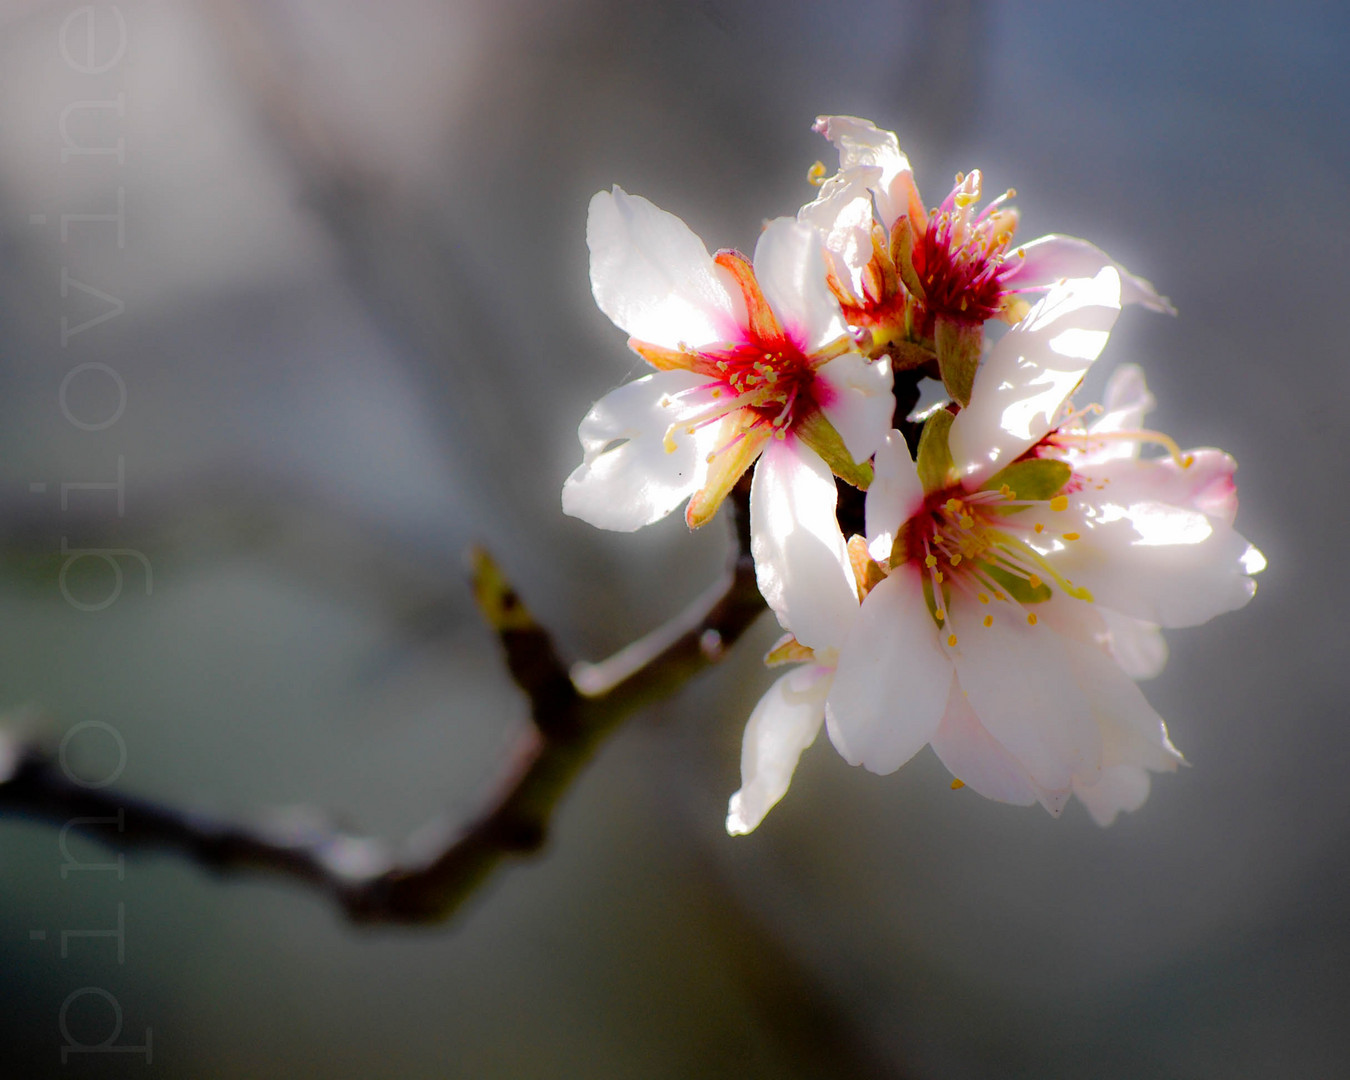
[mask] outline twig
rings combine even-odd
[[[599,665],[581,665],[571,675],[546,632],[534,619],[486,551],[474,552],[472,580],[477,603],[503,645],[508,669],[529,700],[532,723],[488,807],[464,827],[430,824],[395,852],[379,841],[346,834],[312,817],[252,825],[217,819],[106,788],[85,787],[61,766],[57,756],[33,743],[0,737],[0,813],[72,826],[92,839],[126,851],[157,850],[173,852],[217,872],[266,874],[313,886],[331,896],[352,920],[369,923],[435,923],[449,918],[508,856],[532,854],[544,844],[554,809],[600,744],[638,709],[671,693],[722,655],[764,608],[749,555],[747,498],[742,490],[731,498],[738,541],[726,578],[688,611]]]

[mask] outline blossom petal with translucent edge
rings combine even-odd
[[[1143,370],[1138,364],[1126,364],[1118,365],[1108,379],[1103,396],[1104,413],[1091,427],[1096,431],[1137,430],[1142,427],[1144,419],[1156,406],[1156,399],[1148,389]]]
[[[762,424],[750,410],[738,410],[717,422],[716,449],[709,456],[705,482],[693,494],[686,509],[686,522],[691,529],[701,527],[713,517],[727,496],[761,452],[772,433],[768,425]]]
[[[1236,487],[1233,478],[1237,465],[1233,458],[1221,450],[1209,447],[1185,451],[1190,463],[1184,466],[1171,458],[1146,459],[1126,458],[1099,464],[1086,461],[1075,468],[1091,495],[1100,491],[1099,502],[1107,505],[1129,506],[1141,503],[1157,503],[1196,511],[1229,524],[1233,522],[1237,508]],[[1063,445],[1072,446],[1071,436]]]
[[[989,734],[971,708],[959,682],[954,679],[948,704],[939,728],[931,740],[932,749],[952,775],[981,796],[998,801],[1018,805],[1029,805],[1038,801],[1038,789],[1021,765]]]
[[[1136,766],[1118,765],[1103,769],[1099,778],[1091,785],[1075,782],[1074,792],[1098,825],[1104,827],[1110,826],[1121,812],[1131,812],[1140,808],[1148,798],[1151,782],[1148,772]]]
[[[687,371],[658,372],[616,388],[594,405],[581,423],[578,434],[583,448],[583,462],[565,481],[562,493],[563,511],[597,527],[630,532],[665,517],[703,484],[707,473],[707,455],[714,449],[719,426],[713,423],[691,434],[677,427],[672,433],[674,451],[668,451],[665,442],[667,430],[703,402],[696,391],[707,382],[706,377]],[[696,400],[676,399],[675,395],[692,391]]]
[[[931,739],[941,721],[950,692],[953,669],[938,645],[936,628],[926,606],[920,576],[906,567],[887,577],[869,593],[842,648],[836,676],[827,707],[827,729],[834,746],[847,761],[883,775],[897,770]]]
[[[1004,277],[1005,287],[1020,290],[1049,287],[1060,279],[1094,277],[1106,266],[1116,270],[1121,280],[1120,304],[1138,303],[1154,311],[1176,315],[1175,309],[1165,297],[1161,297],[1150,282],[1130,273],[1099,248],[1085,240],[1051,233],[1020,246],[1023,257],[1011,256],[1008,261],[1012,268]]]
[[[1094,605],[1104,621],[1108,637],[1108,646],[1115,661],[1130,678],[1140,680],[1154,678],[1165,668],[1169,654],[1168,645],[1157,624],[1137,619]]]
[[[779,678],[762,697],[751,714],[744,733],[741,760],[742,787],[731,797],[726,822],[727,832],[732,835],[744,835],[755,829],[769,811],[786,793],[801,754],[815,740],[824,719],[826,698],[834,675],[833,669],[816,665],[797,667]]]
[[[1017,457],[1049,432],[1059,419],[1060,409],[1104,347],[1119,312],[1119,275],[1109,266],[1092,279],[1074,279],[1057,285],[997,342],[976,373],[970,404],[955,417],[948,444],[959,472],[977,483]]]
[[[772,439],[759,459],[751,485],[751,542],[759,589],[781,623],[803,644],[818,651],[839,646],[857,613],[858,603],[846,544],[836,520],[837,492],[833,475],[821,458],[791,435],[786,439]]]
[[[825,255],[840,283],[850,287],[855,297],[863,297],[862,273],[873,257],[872,231],[874,219],[871,187],[875,186],[881,171],[876,168],[859,168],[846,175],[837,175],[825,181],[816,199],[799,210],[796,220],[819,230],[823,241]]]
[[[1039,604],[1036,609],[1039,621],[1069,639],[1091,645],[1105,654],[1131,679],[1145,679],[1155,677],[1164,668],[1168,657],[1168,647],[1159,627],[1155,624],[1120,614],[1095,603],[1085,603],[1060,595],[1054,595],[1050,602]]]
[[[1122,364],[1115,368],[1108,380],[1102,402],[1104,413],[1087,429],[1093,433],[1138,432],[1143,426],[1144,418],[1156,406],[1156,400],[1147,387],[1142,369],[1136,364]],[[1063,444],[1065,458],[1073,464],[1097,462],[1138,457],[1142,445],[1140,441],[1126,438],[1114,438],[1102,441],[1085,440],[1080,447],[1070,439]]]
[[[879,129],[868,120],[850,116],[819,116],[813,128],[825,136],[839,150],[841,174],[858,167],[877,167],[881,172],[873,183],[877,214],[888,233],[895,221],[903,214],[917,212],[921,220],[923,212],[907,156],[901,151],[896,137],[893,133]]]
[[[1056,546],[1048,557],[1060,574],[1089,591],[1100,606],[1167,628],[1198,625],[1217,615],[1246,605],[1257,588],[1250,576],[1265,564],[1253,547],[1227,523],[1197,511],[1156,503],[1140,503],[1127,506],[1098,503],[1077,530],[1078,539]],[[1085,508],[1071,496],[1069,518]]]
[[[685,345],[693,347],[741,338],[745,307],[735,286],[713,261],[703,243],[681,219],[615,186],[612,192],[599,192],[591,199],[587,225],[592,290],[598,306],[620,328],[641,341],[672,349]]]
[[[786,217],[771,221],[759,237],[753,258],[754,274],[766,298],[789,336],[803,353],[810,354],[826,343],[835,340],[847,332],[838,302],[827,285],[824,254],[819,231]]]
[[[1095,777],[1100,758],[1101,740],[1090,703],[1077,684],[1074,671],[1059,635],[1046,627],[1028,626],[1016,612],[999,605],[991,627],[981,623],[988,610],[959,598],[950,605],[951,627],[959,642],[950,650],[962,688],[982,725],[1019,762],[1038,786],[1052,792],[1069,790],[1074,776]]]
[[[1124,764],[1140,766],[1155,771],[1173,771],[1184,759],[1170,741],[1164,721],[1151,707],[1133,680],[1102,649],[1088,642],[1062,636],[1061,642],[1073,670],[1076,683],[1089,702],[1101,737],[1101,766]],[[1078,778],[1086,781],[1090,775],[1084,774]]]
[[[880,562],[888,561],[897,534],[904,523],[917,513],[923,504],[924,492],[915,465],[903,436],[898,430],[891,430],[874,458],[874,480],[868,490],[865,506],[867,540],[872,557]]]
[[[891,427],[895,409],[895,399],[892,393],[892,373],[889,356],[870,362],[857,352],[849,352],[831,360],[817,370],[817,391],[822,411],[839,434],[854,462],[865,462],[878,450]]]

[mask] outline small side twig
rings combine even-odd
[[[493,798],[476,818],[463,826],[429,825],[396,851],[380,841],[347,834],[319,821],[294,819],[253,825],[218,819],[107,788],[87,788],[60,766],[57,756],[31,742],[0,737],[0,813],[72,826],[91,838],[125,851],[152,850],[172,852],[218,872],[263,874],[295,881],[325,892],[355,921],[370,923],[436,923],[449,918],[506,858],[536,852],[544,843],[554,809],[600,744],[636,710],[669,694],[722,655],[764,609],[749,554],[747,501],[742,491],[731,498],[738,543],[724,580],[680,616],[601,663],[568,670],[546,630],[534,619],[488,553],[474,552],[472,579],[477,603],[503,645],[508,669],[529,700],[532,722]]]

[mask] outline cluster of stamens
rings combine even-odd
[[[1169,436],[1164,433],[1148,429],[1137,429],[1110,431],[1089,431],[1084,427],[1073,428],[1072,422],[1088,411],[1102,412],[1100,405],[1094,405],[1072,416],[1070,421],[1045,438],[1045,443],[1062,449],[1086,453],[1093,448],[1112,442],[1129,442],[1141,444],[1153,444],[1162,447],[1176,464],[1183,469],[1189,468],[1194,462],[1194,455],[1182,452],[1178,444]]]
[[[709,459],[738,443],[751,429],[767,424],[773,436],[781,439],[805,410],[816,405],[812,389],[815,377],[813,363],[789,345],[772,351],[757,345],[747,343],[700,351],[696,369],[711,376],[711,381],[684,393],[710,396],[712,400],[691,417],[687,416],[667,431],[664,444],[669,453],[675,449],[674,435],[680,428],[690,433],[740,410],[749,410],[752,415],[730,442],[709,454]]]
[[[1016,193],[1011,189],[992,201],[976,215],[973,209],[980,197],[981,179],[978,169],[967,176],[957,175],[957,186],[928,221],[927,227],[916,242],[912,261],[925,293],[924,304],[931,312],[978,324],[999,314],[1006,290],[1003,279],[1015,264],[1005,259],[1016,225],[1015,212],[1001,208]]]
[[[939,628],[948,627],[947,610],[954,592],[984,605],[1003,603],[1020,612],[1029,626],[1038,625],[1038,616],[1026,607],[1049,598],[1051,583],[1069,595],[1090,601],[1091,595],[1060,575],[1030,540],[1045,532],[1048,517],[1068,509],[1068,497],[1062,494],[1048,500],[1024,500],[1005,485],[999,489],[968,492],[961,490],[929,496],[924,511],[911,522],[903,558],[918,560],[925,578],[930,611]],[[1071,531],[1058,534],[1065,542],[1079,539],[1078,534]],[[994,626],[994,614],[986,613],[982,621],[985,629]],[[957,636],[949,631],[944,639],[949,647],[957,646]]]

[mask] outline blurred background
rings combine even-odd
[[[725,663],[617,734],[565,801],[545,856],[498,876],[450,927],[354,930],[319,896],[289,885],[214,877],[172,858],[127,859],[123,871],[66,872],[56,828],[0,820],[0,1075],[209,1077],[1325,1077],[1350,1074],[1350,845],[1345,513],[1338,493],[1347,437],[1346,236],[1350,234],[1350,12],[1341,4],[714,2],[322,0],[0,3],[0,708],[43,715],[81,776],[232,816],[315,805],[360,830],[397,839],[441,811],[467,816],[493,786],[526,713],[463,586],[465,546],[489,544],[570,658],[599,658],[673,615],[715,578],[728,546],[720,524],[691,536],[677,519],[629,537],[602,533],[561,515],[558,489],[580,457],[574,429],[590,403],[641,367],[589,296],[584,228],[587,199],[615,182],[682,216],[710,245],[751,249],[762,221],[808,201],[807,167],[833,153],[809,128],[818,112],[856,113],[898,132],[929,204],[940,200],[957,169],[983,168],[989,192],[1016,186],[1024,238],[1055,231],[1089,237],[1173,299],[1179,318],[1126,312],[1101,363],[1141,362],[1160,403],[1153,424],[1188,446],[1224,446],[1241,462],[1239,527],[1271,561],[1249,609],[1171,636],[1171,665],[1145,689],[1194,767],[1156,780],[1147,806],[1101,831],[1076,804],[1059,819],[954,791],[930,751],[886,779],[849,768],[823,740],[804,756],[790,795],[749,839],[723,833],[745,716],[770,679],[758,659],[777,634],[763,621]],[[59,1055],[64,1043],[145,1045],[154,1051]],[[119,925],[122,941],[61,936]],[[112,857],[71,839],[86,862]]]

